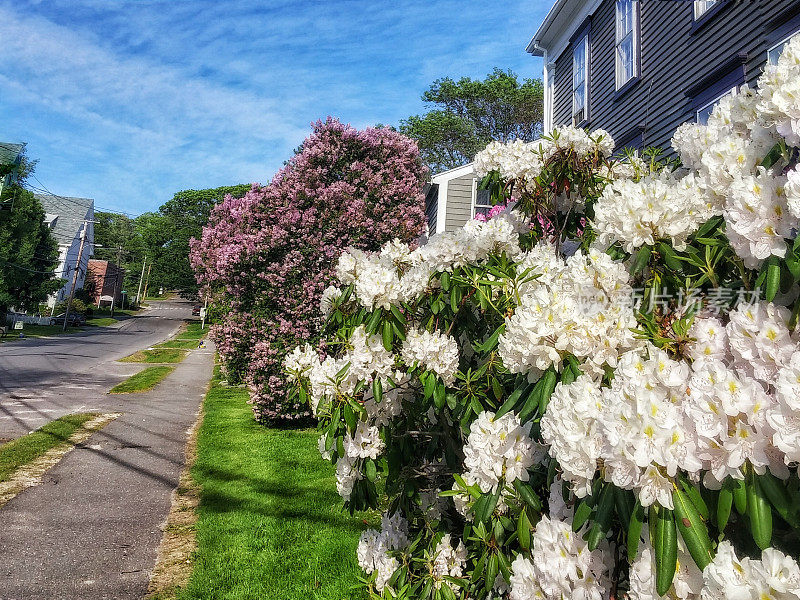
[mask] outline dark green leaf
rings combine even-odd
[[[679,489],[675,489],[673,493],[674,513],[677,526],[688,550],[698,567],[702,570],[710,563],[713,558],[710,538],[706,526],[694,505],[687,495]]]
[[[665,596],[672,584],[677,565],[677,531],[672,512],[660,506],[656,511],[652,506],[650,522],[655,524],[653,535],[653,545],[655,554],[656,570],[656,585],[657,593],[661,596]]]

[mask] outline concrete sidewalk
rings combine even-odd
[[[213,370],[213,347],[195,350],[154,390],[148,393],[119,396],[123,414],[70,453],[45,476],[41,484],[23,492],[0,510],[0,600],[110,600],[140,599],[145,595],[162,533],[160,529],[169,511],[171,492],[177,485],[184,462],[184,449],[189,429],[196,418]]]

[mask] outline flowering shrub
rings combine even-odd
[[[356,553],[372,598],[502,598],[512,600],[630,598],[733,599],[800,598],[800,480],[796,471],[800,457],[800,240],[798,236],[800,96],[791,93],[800,77],[800,37],[792,39],[776,67],[768,67],[755,92],[747,89],[717,106],[707,126],[683,125],[672,140],[685,166],[677,171],[654,160],[612,160],[613,142],[606,133],[563,128],[538,143],[492,144],[475,159],[496,202],[512,201],[509,209],[485,221],[471,221],[459,232],[439,234],[418,250],[393,241],[376,253],[346,252],[337,263],[338,288],[326,294],[325,348],[320,353],[309,345],[295,349],[283,365],[297,402],[308,400],[320,419],[320,452],[336,465],[338,489],[348,508],[383,507],[382,530],[365,532]]]
[[[244,379],[251,385],[255,414],[262,421],[295,420],[310,416],[308,407],[288,400],[281,367],[286,351],[302,340],[314,339],[320,327],[319,303],[327,297],[322,293],[333,280],[335,261],[345,247],[374,250],[393,237],[407,242],[415,239],[424,230],[424,200],[421,194],[425,174],[415,142],[389,129],[371,128],[360,132],[331,118],[315,125],[313,133],[267,187],[255,187],[241,199],[229,197],[214,210],[201,238],[192,242],[191,258],[199,283],[211,291],[218,323],[211,330],[230,379]]]

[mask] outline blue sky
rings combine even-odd
[[[135,214],[154,209],[182,189],[268,181],[308,133],[311,122],[331,114],[359,128],[379,123],[397,125],[402,118],[425,111],[420,95],[436,77],[484,77],[493,67],[510,68],[523,77],[541,77],[541,62],[523,51],[551,5],[551,0],[507,0],[499,4],[482,0],[298,0],[0,0],[0,142],[28,142],[28,156],[39,160],[35,175],[44,187],[57,194],[95,198],[97,206]]]

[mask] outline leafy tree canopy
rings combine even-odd
[[[244,184],[201,190],[186,190],[178,192],[156,212],[146,213],[136,218],[135,226],[148,257],[148,263],[152,265],[148,289],[157,291],[159,287],[171,290],[177,290],[183,294],[191,296],[196,294],[198,289],[194,273],[189,262],[189,239],[200,237],[203,227],[208,221],[212,208],[227,196],[241,197],[250,190],[251,185]]]
[[[539,79],[525,79],[520,82],[515,73],[495,68],[483,81],[464,77],[456,81],[448,77],[437,79],[421,97],[432,109],[425,114],[412,116],[400,122],[400,131],[417,141],[423,159],[434,173],[466,164],[472,160],[475,154],[493,140],[506,142],[515,139],[531,141],[541,136],[543,115],[543,86]]]
[[[44,209],[33,193],[16,185],[5,187],[0,195],[0,316],[11,307],[32,310],[50,294],[60,288],[63,283],[62,279],[54,279],[54,271],[58,262],[58,244],[44,220]]]

